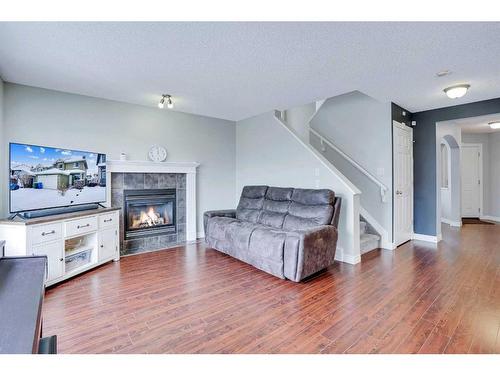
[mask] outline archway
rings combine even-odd
[[[460,146],[453,135],[447,134],[441,139],[440,156],[441,167],[440,184],[441,205],[440,212],[440,221],[453,226],[461,226],[461,189],[460,166]]]

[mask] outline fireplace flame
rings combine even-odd
[[[155,211],[154,207],[148,207],[146,211],[141,211],[139,215],[135,216],[132,223],[132,228],[137,228],[152,227],[152,226],[168,224],[171,222],[168,217],[163,217]]]

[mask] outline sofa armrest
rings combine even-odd
[[[338,234],[337,229],[331,225],[323,225],[303,230],[299,230],[292,232],[288,232],[284,252],[284,272],[286,278],[297,282],[333,264],[335,256]]]
[[[208,220],[212,217],[226,217],[235,218],[236,216],[236,210],[234,209],[228,209],[224,210],[218,210],[206,211],[204,214],[204,222],[203,220],[204,228],[205,235],[206,237],[207,230],[207,226]]]

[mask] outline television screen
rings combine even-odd
[[[51,208],[72,206],[93,203],[106,202],[106,177],[105,164],[106,158],[105,154],[25,144],[10,143],[10,178],[9,182],[10,192],[9,197],[10,213]]]

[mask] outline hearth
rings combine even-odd
[[[125,240],[143,237],[156,236],[166,234],[172,234],[176,233],[176,189],[142,189],[138,190],[123,190],[124,206],[124,218]]]

